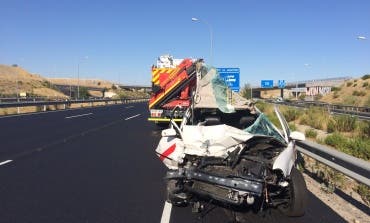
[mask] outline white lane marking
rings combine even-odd
[[[73,116],[65,117],[65,119],[69,119],[79,117],[91,115],[94,113],[87,113],[85,114],[77,115]]]
[[[135,106],[127,106],[126,109],[133,108]]]
[[[133,116],[132,116],[125,119],[126,120],[127,120],[140,116],[142,114],[138,114]]]
[[[164,206],[161,219],[160,223],[169,223],[170,221],[171,214],[172,204],[166,201]]]
[[[3,165],[4,165],[13,161],[14,160],[7,160],[2,162],[1,161],[0,166]]]
[[[51,111],[35,112],[30,113],[14,114],[12,115],[0,116],[0,119],[6,118],[10,118],[24,116],[39,115],[51,113],[63,112],[70,111],[75,111],[80,110],[87,109],[89,108],[74,108],[70,109],[63,109]],[[108,105],[104,107],[115,106],[122,106],[122,104],[112,104],[114,105]],[[98,107],[92,107],[95,108],[100,108]]]

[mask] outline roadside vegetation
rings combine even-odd
[[[355,117],[348,115],[333,116],[325,109],[317,107],[311,107],[308,109],[303,110],[285,106],[280,106],[280,109],[290,126],[294,126],[294,130],[299,128],[296,126],[308,126],[304,132],[307,138],[321,144],[325,144],[345,153],[370,162],[370,121],[363,121]],[[326,166],[310,158],[306,158],[306,166],[315,176],[322,180],[323,184],[323,190],[327,192],[333,192],[336,187],[341,188],[345,188],[352,183],[348,183],[345,176],[337,171],[333,170]],[[355,184],[353,189],[361,196],[365,203],[370,204],[370,188],[362,184]],[[261,101],[257,102],[257,107],[269,117],[273,117],[273,105]],[[325,132],[324,138],[318,138],[318,131]],[[275,124],[277,124],[276,120],[270,120]]]

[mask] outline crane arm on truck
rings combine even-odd
[[[185,59],[174,68],[152,68],[152,94],[149,103],[150,114],[149,121],[153,121],[157,123],[162,122],[169,122],[171,114],[170,115],[171,110],[177,106],[183,107],[183,111],[178,111],[174,120],[180,121],[186,108],[190,106],[190,95],[191,89],[195,87],[196,83],[196,67],[197,61],[189,59]]]

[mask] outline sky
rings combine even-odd
[[[58,77],[77,78],[79,69],[79,78],[97,78],[132,85],[151,85],[151,66],[160,55],[169,54],[176,58],[204,58],[207,64],[220,68],[240,68],[240,85],[248,83],[258,87],[261,80],[284,80],[288,82],[345,76],[359,77],[370,72],[370,1],[366,0],[229,0],[212,1],[208,0],[163,0],[159,1],[127,0],[108,0],[102,1],[86,0],[2,0],[0,10],[0,64],[12,65],[17,64],[32,73],[36,73],[46,77]],[[365,36],[367,40],[359,40],[357,36]],[[191,17],[197,17],[200,21],[192,21]],[[211,30],[213,42],[211,54]]]

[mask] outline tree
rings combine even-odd
[[[87,88],[85,87],[80,87],[79,93],[81,98],[88,98],[90,95]]]
[[[241,90],[241,95],[246,98],[249,99],[251,99],[251,85],[249,84],[244,84],[244,85]]]

